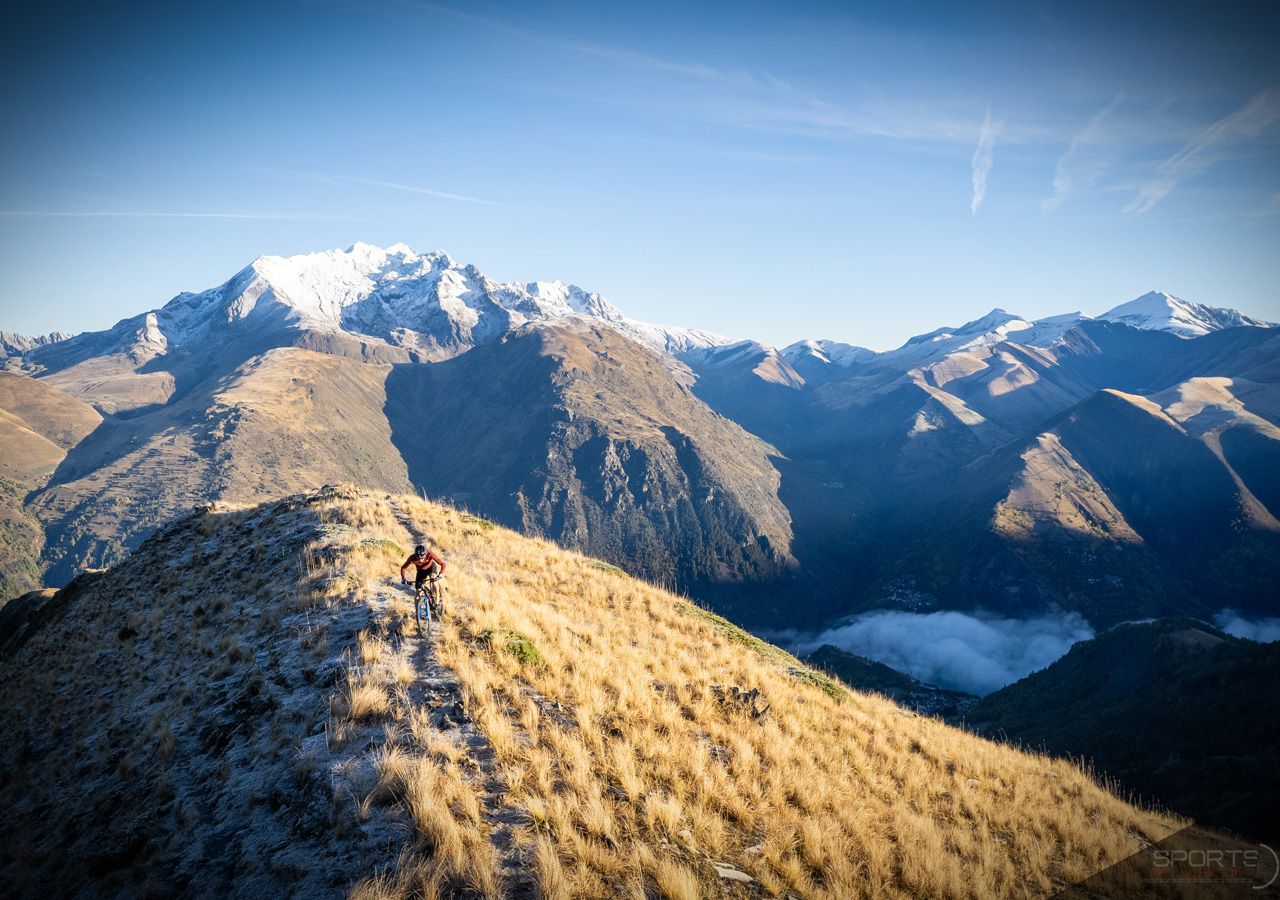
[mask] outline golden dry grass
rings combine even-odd
[[[398,727],[379,759],[378,802],[400,804],[413,819],[414,849],[381,876],[360,883],[352,895],[367,898],[426,896],[468,890],[484,896],[502,896],[517,868],[541,897],[697,897],[750,894],[739,882],[721,882],[711,862],[744,871],[774,896],[790,891],[807,900],[855,897],[1005,898],[1042,896],[1134,853],[1143,841],[1157,841],[1186,823],[1120,801],[1071,764],[991,743],[935,720],[910,715],[884,699],[853,693],[841,703],[749,647],[736,643],[666,591],[601,569],[587,558],[502,529],[484,530],[453,510],[412,497],[387,499],[335,499],[325,513],[328,521],[358,526],[360,535],[410,545],[425,534],[447,561],[452,605],[434,643],[435,658],[457,675],[468,714],[487,738],[493,759],[482,767],[431,725],[428,711],[402,701],[379,713]],[[382,640],[368,636],[359,643],[356,667],[334,710],[355,719],[359,686],[377,688],[386,699],[412,672]],[[357,596],[399,575],[393,553],[362,548],[356,536],[329,569],[346,573]],[[497,627],[528,635],[547,665],[529,665],[475,637]],[[773,706],[760,720],[720,702],[712,685],[758,689]],[[493,849],[495,821],[514,820],[502,856]],[[389,615],[390,628],[409,617],[407,596]]]

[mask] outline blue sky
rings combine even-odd
[[[1280,322],[1280,36],[1265,4],[1091,3],[785,3],[624,4],[349,2],[109,5],[31,9],[0,36],[0,328],[25,334],[93,329],[227,279],[260,254],[289,255],[366,243],[444,250],[501,281],[562,279],[601,293],[634,317],[776,343],[819,336],[888,350],[913,334],[975,318],[997,306],[1032,318],[1080,309],[1094,315],[1152,289]]]

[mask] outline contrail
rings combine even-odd
[[[978,145],[972,159],[973,198],[971,205],[972,215],[976,213],[985,196],[988,176],[993,164],[993,149],[994,139],[1002,127],[1002,123],[993,123],[989,109],[988,108],[980,133]]]

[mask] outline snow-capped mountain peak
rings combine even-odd
[[[1008,342],[1031,346],[1047,347],[1086,317],[1078,313],[1055,316],[1037,320],[1028,320],[996,307],[986,315],[955,328],[943,328],[909,339],[901,348],[878,355],[880,359],[915,365],[929,362],[960,351]]]
[[[781,351],[781,355],[793,366],[802,360],[808,360],[825,365],[832,365],[844,368],[873,359],[877,355],[875,351],[859,346],[828,340],[803,340],[787,346]]]
[[[63,356],[109,353],[166,354],[199,346],[216,333],[216,341],[299,342],[298,332],[338,335],[338,346],[354,337],[362,355],[379,359],[444,360],[526,325],[583,316],[609,326],[656,352],[682,355],[735,343],[728,337],[700,330],[651,324],[632,319],[600,295],[559,280],[500,284],[473,265],[461,265],[441,249],[421,255],[402,242],[383,248],[358,241],[347,248],[290,256],[262,255],[222,285],[199,293],[181,293],[160,309],[124,320],[108,331],[78,336],[68,341]],[[1031,321],[997,307],[985,315],[957,327],[944,327],[909,339],[902,347],[883,353],[830,340],[803,340],[778,351],[748,342],[751,354],[779,358],[809,379],[874,363],[910,368],[926,366],[959,352],[988,353],[987,349],[1006,342],[1048,348],[1088,317],[1076,312]],[[1215,309],[1154,291],[1102,314],[1101,320],[1192,337],[1229,327],[1271,325],[1229,309]]]
[[[1236,310],[1211,307],[1180,299],[1162,291],[1152,291],[1136,299],[1120,305],[1099,316],[1100,320],[1116,322],[1143,329],[1168,331],[1186,337],[1195,337],[1226,328],[1243,326],[1270,327],[1274,324],[1243,315]]]
[[[1019,331],[1031,326],[1027,321],[1000,308],[993,308],[988,314],[954,329],[942,328],[928,334],[916,336],[906,342],[910,345],[932,340],[943,340],[954,337],[979,336],[1006,334],[1011,331]]]
[[[730,339],[699,330],[654,325],[631,319],[601,296],[560,281],[504,284],[492,280],[472,265],[460,265],[442,250],[420,255],[401,242],[386,249],[358,241],[346,250],[331,250],[287,257],[263,255],[218,288],[179,295],[145,321],[122,323],[111,330],[112,340],[123,348],[133,342],[141,324],[150,344],[167,348],[190,347],[206,339],[212,330],[248,327],[255,338],[281,330],[347,334],[404,349],[413,358],[429,360],[449,358],[476,345],[492,341],[523,325],[582,315],[603,322],[660,354],[728,343]]]

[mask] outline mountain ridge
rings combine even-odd
[[[270,331],[286,326],[296,331],[343,332],[372,339],[408,354],[402,358],[427,361],[449,357],[530,322],[550,321],[572,315],[586,315],[605,322],[657,352],[684,353],[734,343],[733,339],[701,330],[648,324],[630,318],[601,296],[562,282],[497,283],[470,264],[461,266],[443,249],[420,255],[401,242],[384,249],[358,241],[349,248],[285,257],[262,255],[219,286],[195,293],[183,292],[158,309],[125,319],[105,331],[31,338],[5,333],[4,353],[12,357],[35,353],[34,364],[64,367],[77,350],[99,355],[105,352],[161,352],[170,344],[200,344],[214,325],[253,320],[256,327]],[[998,308],[957,328],[946,327],[911,337],[900,347],[878,352],[830,340],[803,340],[771,352],[791,362],[806,356],[840,368],[915,355],[937,357],[965,345],[998,343],[1015,335],[1027,346],[1049,345],[1073,326],[1091,317],[1071,312],[1030,321]],[[1210,307],[1154,291],[1098,315],[1095,319],[1193,337],[1229,327],[1274,327],[1269,323],[1232,310]],[[61,344],[60,352],[37,352]]]
[[[677,597],[544,541],[525,538],[421,498],[334,486],[254,506],[211,505],[167,524],[116,569],[81,577],[46,606],[49,615],[0,661],[0,795],[11,814],[0,821],[0,872],[14,896],[35,898],[67,889],[88,897],[177,892],[190,896],[401,898],[422,893],[529,896],[559,884],[565,896],[711,895],[743,898],[799,892],[813,900],[835,900],[876,889],[888,897],[970,898],[975,876],[1009,897],[1051,893],[1185,826],[1177,816],[1130,807],[1067,762],[1004,747],[846,688]],[[449,611],[430,640],[420,636],[396,572],[405,546],[425,538],[448,560]],[[514,656],[494,636],[505,628],[537,647],[546,665]],[[906,864],[893,847],[935,845]]]
[[[220,286],[120,322],[112,329],[33,349],[17,362],[37,382],[106,416],[91,437],[68,450],[47,483],[17,495],[15,508],[46,534],[14,534],[13,545],[42,546],[38,566],[62,583],[80,566],[117,560],[159,523],[195,503],[272,496],[324,477],[454,498],[480,515],[579,547],[640,574],[671,580],[742,621],[773,628],[809,625],[870,609],[998,607],[1015,616],[1074,609],[1106,625],[1112,616],[1209,612],[1234,592],[1264,615],[1280,505],[1280,484],[1270,473],[1280,460],[1280,340],[1275,329],[1204,314],[1206,335],[1180,336],[1152,313],[1140,327],[1074,313],[1031,322],[999,309],[957,327],[933,330],[886,354],[821,340],[784,347],[635,322],[599,296],[559,282],[498,283],[443,254],[357,244],[345,251],[259,259]],[[1121,420],[1157,440],[1134,404],[1154,404],[1182,431],[1164,457],[1125,439]],[[1156,461],[1194,468],[1164,485],[1212,485],[1213,498],[1149,491]],[[1176,299],[1152,292],[1145,303],[1169,310]],[[559,348],[547,357],[521,350],[538,342]],[[1139,399],[1109,405],[1106,390]]]

